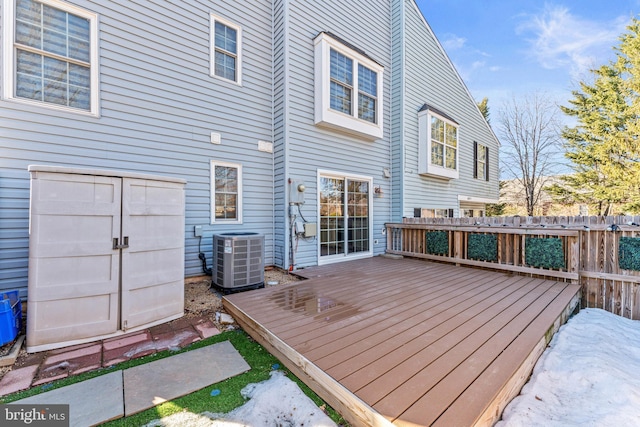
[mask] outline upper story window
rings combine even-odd
[[[241,28],[216,16],[211,15],[211,74],[214,76],[240,84],[241,84]]]
[[[382,103],[383,75],[384,68],[360,51],[347,45],[337,38],[326,33],[322,33],[314,39],[315,47],[315,123],[360,136],[370,140],[383,137],[383,107]]]
[[[358,91],[358,117],[369,122],[376,123],[377,101],[377,73],[359,64],[358,67]]]
[[[459,177],[458,158],[459,151],[458,138],[458,125],[455,121],[444,114],[425,105],[418,114],[419,136],[419,173],[447,179],[455,179]]]
[[[474,141],[474,178],[479,179],[483,179],[489,182],[488,151],[488,147],[478,143]]]
[[[36,103],[62,109],[98,114],[98,86],[97,15],[57,0],[4,0],[4,79],[3,98]]]
[[[212,161],[211,165],[212,179],[212,193],[211,197],[212,203],[212,222],[221,222],[242,223],[242,165]]]

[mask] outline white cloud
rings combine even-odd
[[[446,34],[444,39],[442,43],[443,46],[446,51],[456,50],[460,49],[464,47],[467,39],[451,34]]]
[[[583,74],[590,69],[606,62],[611,56],[613,46],[617,44],[618,38],[624,31],[629,21],[629,17],[620,17],[610,22],[588,20],[572,14],[567,8],[559,6],[546,6],[540,15],[528,16],[526,21],[517,28],[519,34],[528,34],[533,33],[534,37],[528,40],[530,44],[530,52],[543,67],[548,69],[567,68],[574,77]]]

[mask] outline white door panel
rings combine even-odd
[[[121,179],[117,178],[38,172],[32,181],[29,266],[28,320],[27,345],[33,347],[61,340],[69,341],[116,332],[118,328],[119,252],[111,247],[113,238],[120,235],[121,217]]]
[[[184,190],[182,185],[148,180],[124,179],[122,208],[123,214],[122,235],[128,237],[128,247],[122,249],[122,327],[125,330],[145,324],[181,316],[184,309]]]

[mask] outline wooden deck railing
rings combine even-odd
[[[618,246],[622,237],[640,237],[640,217],[494,217],[490,218],[405,219],[403,223],[387,224],[387,249],[388,253],[467,265],[578,282],[582,285],[582,306],[601,308],[630,319],[640,319],[640,271],[622,268],[619,263]],[[561,243],[563,264],[559,267],[551,268],[527,263],[527,237],[557,238]],[[476,234],[496,236],[497,252],[495,258],[489,261],[469,257],[469,239]],[[434,253],[427,246],[427,233],[436,231],[446,232],[448,245],[445,252]]]

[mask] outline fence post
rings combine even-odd
[[[463,232],[454,229],[453,233],[454,247],[453,246],[454,251],[453,255],[455,259],[459,259],[462,258],[463,242],[462,243],[463,237]],[[460,264],[456,262],[456,266],[460,266]]]

